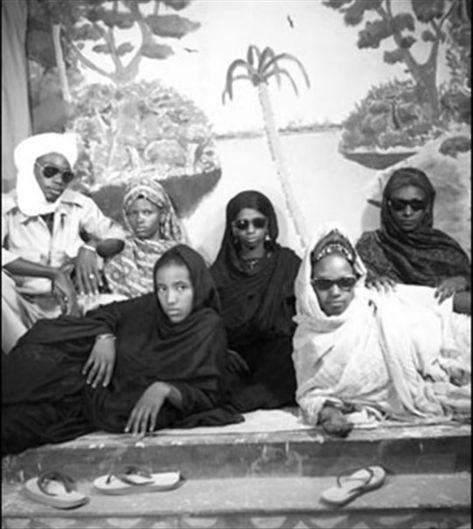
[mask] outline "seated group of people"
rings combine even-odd
[[[16,192],[4,199],[2,231],[2,454],[13,454],[41,444],[63,442],[97,430],[143,434],[162,428],[228,424],[241,421],[243,412],[299,405],[307,422],[343,437],[352,429],[346,413],[363,409],[388,418],[450,418],[456,413],[470,413],[470,263],[467,255],[451,237],[433,227],[434,190],[425,173],[413,167],[394,171],[385,189],[381,210],[381,227],[353,244],[342,226],[330,222],[318,228],[303,258],[278,243],[278,222],[272,202],[259,191],[243,191],[231,199],[226,208],[226,224],[221,247],[211,267],[186,242],[185,232],[163,187],[149,176],[130,180],[123,199],[123,219],[128,232],[105,216],[91,199],[69,188],[78,151],[74,134],[40,134],[23,141],[14,152],[18,173]],[[106,302],[90,309],[78,293],[103,295]]]

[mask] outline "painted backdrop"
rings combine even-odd
[[[16,181],[11,162],[13,146],[31,127],[34,132],[74,130],[81,136],[82,154],[77,166],[77,187],[94,198],[108,214],[119,218],[121,192],[129,174],[137,169],[151,170],[162,180],[186,226],[192,244],[212,261],[223,233],[224,207],[229,198],[244,188],[260,189],[274,201],[281,224],[281,240],[300,253],[318,222],[337,219],[346,225],[354,237],[378,225],[378,202],[385,180],[396,166],[411,163],[427,171],[438,191],[435,224],[455,236],[470,253],[470,161],[471,157],[470,4],[464,0],[303,0],[281,1],[184,0],[2,0],[2,138],[2,191],[9,191]],[[6,16],[13,21],[4,32]]]

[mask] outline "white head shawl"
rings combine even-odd
[[[336,230],[349,240],[346,230],[339,224],[335,222],[329,222],[320,226],[315,232],[303,258],[295,283],[296,307],[296,315],[294,319],[297,324],[297,328],[293,340],[293,359],[295,367],[297,382],[297,400],[308,416],[313,418],[315,425],[319,412],[326,398],[321,395],[308,400],[311,402],[305,402],[303,397],[314,388],[314,366],[318,364],[322,357],[334,347],[335,331],[354,315],[358,316],[360,306],[365,295],[364,279],[366,275],[366,269],[359,256],[355,251],[354,271],[360,278],[355,287],[356,295],[345,311],[340,315],[329,316],[325,314],[319,304],[318,300],[311,283],[312,269],[311,254],[318,243],[332,231]]]
[[[78,136],[74,133],[44,133],[32,136],[19,143],[14,152],[14,159],[17,170],[17,183],[16,188],[18,205],[21,212],[28,216],[32,216],[41,215],[53,212],[61,200],[61,194],[55,202],[48,202],[35,177],[34,172],[34,165],[37,158],[50,153],[57,153],[63,155],[68,161],[72,169],[77,159],[78,153],[77,142]]]
[[[335,222],[328,222],[321,225],[314,234],[311,242],[306,251],[295,282],[296,308],[297,315],[294,320],[299,324],[303,322],[320,332],[327,332],[335,329],[345,321],[344,313],[338,316],[327,316],[320,307],[317,297],[311,285],[311,276],[312,272],[311,253],[318,243],[332,231],[336,230],[340,233],[349,241],[350,239],[345,229],[339,224]],[[364,279],[366,275],[366,269],[357,252],[355,252],[354,272],[360,279],[355,287],[356,290],[364,290]]]

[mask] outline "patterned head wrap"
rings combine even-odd
[[[314,265],[323,258],[329,255],[336,254],[343,256],[352,266],[354,264],[356,257],[355,251],[349,240],[339,230],[335,228],[323,237],[316,245],[314,249],[311,253],[311,264]]]
[[[126,187],[123,202],[122,211],[124,222],[129,231],[134,233],[128,220],[128,212],[136,200],[140,198],[144,198],[159,208],[160,212],[160,219],[159,228],[153,239],[183,241],[184,239],[181,224],[177,216],[173,205],[169,197],[157,179],[149,176],[139,176],[129,181]]]
[[[110,291],[115,294],[120,294],[130,298],[151,292],[153,288],[153,268],[157,260],[168,250],[178,244],[186,242],[186,235],[169,197],[164,189],[155,177],[141,174],[131,179],[125,189],[122,210],[124,222],[129,231],[130,235],[125,242],[125,247],[120,253],[107,261],[104,266],[104,271]],[[128,220],[127,213],[135,201],[140,198],[144,198],[159,207],[159,227],[151,239],[139,239],[134,233]]]

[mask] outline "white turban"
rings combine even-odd
[[[16,188],[18,204],[19,208],[23,214],[30,216],[41,215],[53,212],[59,203],[61,196],[54,202],[48,202],[45,197],[34,175],[34,165],[37,158],[50,153],[57,153],[63,155],[68,161],[72,169],[77,159],[78,153],[77,141],[78,137],[76,133],[44,133],[29,137],[18,144],[14,152],[14,159],[17,170],[17,183]]]

